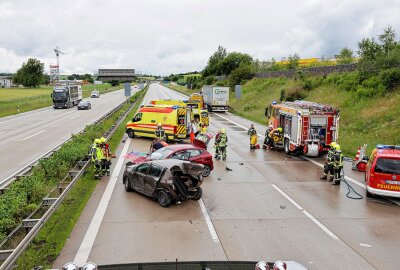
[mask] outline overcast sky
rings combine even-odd
[[[356,43],[363,37],[372,37],[380,34],[387,25],[391,25],[400,36],[400,0],[282,0],[278,1],[262,0],[229,0],[225,1],[211,0],[64,0],[0,0],[0,72],[14,72],[30,57],[37,58],[44,62],[47,73],[50,63],[56,63],[53,49],[58,45],[65,54],[60,57],[60,74],[83,73],[95,73],[100,68],[134,68],[142,73],[163,75],[204,69],[210,55],[221,45],[229,51],[245,52],[260,60],[277,59],[297,52],[302,58],[327,56],[334,56],[344,45],[356,50]]]

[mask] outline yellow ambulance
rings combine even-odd
[[[186,107],[174,106],[160,106],[148,105],[140,108],[134,117],[126,125],[126,132],[130,138],[133,138],[139,136],[155,138],[155,132],[158,123],[161,123],[166,134],[168,141],[173,140],[185,139],[188,134],[191,117],[191,109]]]

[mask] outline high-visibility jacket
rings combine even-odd
[[[226,134],[223,134],[221,133],[218,139],[218,142],[217,142],[219,146],[226,146],[227,142],[228,142],[228,138]]]
[[[342,168],[343,166],[343,153],[342,155],[341,151],[336,151],[333,156],[333,164],[335,167],[336,168]]]
[[[104,159],[103,151],[102,150],[100,146],[96,146],[92,147],[92,152],[91,150],[92,156],[92,161],[98,161],[102,159]]]
[[[202,126],[201,129],[201,133],[206,133],[207,131],[207,127],[206,126]]]

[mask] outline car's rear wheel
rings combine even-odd
[[[171,204],[172,200],[170,194],[164,190],[159,190],[157,194],[157,199],[159,203],[162,207],[167,207]]]
[[[132,191],[131,184],[130,186],[130,182],[126,177],[124,186],[126,191],[128,192]]]
[[[209,165],[204,165],[204,167],[203,171],[202,176],[205,177],[209,176],[211,172],[211,169]]]
[[[202,197],[202,188],[200,187],[199,186],[196,194],[194,198],[194,200],[200,200]]]
[[[131,129],[130,128],[127,132],[129,138],[134,138],[135,136],[134,131]]]

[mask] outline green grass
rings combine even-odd
[[[94,180],[94,172],[92,166],[83,177],[78,180],[75,185],[59,207],[46,223],[32,242],[28,248],[17,261],[18,269],[29,270],[36,266],[41,265],[49,269],[59,255],[88,201],[98,182]],[[134,107],[131,112],[121,123],[109,141],[111,149],[115,150],[120,142],[125,132],[125,124],[126,120],[132,118],[139,106],[144,94]]]
[[[189,89],[184,86],[178,85],[174,85],[170,83],[166,84],[163,84],[164,86],[176,91],[177,91],[184,94],[188,95],[199,92],[198,90],[194,89],[193,90]]]
[[[367,143],[370,152],[378,143],[387,144],[400,144],[400,105],[400,90],[397,90],[392,93],[381,96],[377,96],[366,98],[360,98],[355,92],[340,90],[334,85],[326,82],[321,85],[309,91],[304,91],[306,95],[305,100],[317,102],[332,105],[340,110],[340,118],[339,141],[342,149],[346,155],[353,157],[361,144]],[[296,81],[284,78],[274,79],[261,79],[257,78],[249,81],[243,85],[243,95],[241,99],[237,100],[232,92],[230,98],[230,106],[233,112],[238,114],[253,121],[266,125],[265,108],[269,104],[274,100],[279,102],[280,92],[282,89],[286,90],[298,84]],[[259,131],[259,133],[264,133],[264,131]]]
[[[20,113],[42,108],[52,105],[51,95],[53,87],[51,86],[42,86],[38,88],[0,88],[0,117],[16,114],[18,113],[17,107],[19,106],[20,110]],[[121,88],[124,86],[117,86],[113,87],[109,84],[104,84],[100,85],[82,85],[82,92],[83,98],[90,97],[90,92],[96,88],[100,93],[104,93],[116,90]]]

